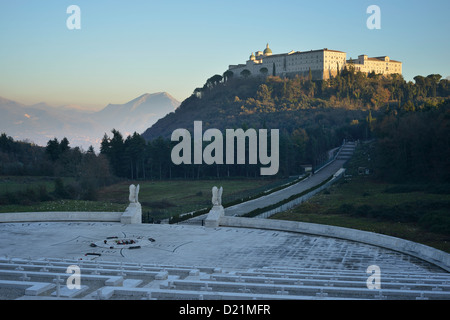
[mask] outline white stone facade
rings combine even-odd
[[[392,60],[387,56],[378,57],[370,58],[366,55],[361,55],[356,59],[352,59],[347,61],[348,65],[353,67],[356,71],[360,71],[366,73],[373,72],[373,71],[377,74],[384,74],[382,75],[391,74],[402,74],[402,63],[398,61]]]
[[[356,71],[367,73],[374,71],[381,74],[402,73],[402,62],[392,60],[388,57],[369,58],[365,55],[361,55],[357,60],[347,60],[345,52],[335,50],[323,49],[300,52],[301,51],[292,51],[288,53],[280,54],[273,54],[267,43],[266,49],[252,54],[245,64],[230,65],[228,71],[232,72],[233,76],[242,77],[275,75],[281,77],[298,75],[308,77],[311,69],[312,79],[328,79],[332,76],[336,76],[338,70],[342,71],[346,65],[352,64]]]

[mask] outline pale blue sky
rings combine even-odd
[[[252,51],[263,50],[268,42],[274,53],[283,53],[293,50],[304,51],[313,49],[328,48],[347,52],[347,58],[365,54],[372,56],[388,55],[393,59],[402,61],[404,76],[409,81],[417,74],[426,75],[437,72],[445,77],[450,76],[449,51],[450,18],[450,0],[417,1],[413,0],[382,0],[304,1],[298,0],[260,1],[168,0],[163,1],[135,0],[44,0],[40,1],[24,0],[0,1],[0,96],[28,104],[44,101],[54,105],[75,104],[99,108],[109,103],[124,103],[144,93],[167,91],[180,101],[186,98],[210,76],[223,73],[230,64],[245,63]],[[381,8],[381,30],[370,30],[366,27],[367,7],[374,4]],[[73,3],[81,8],[81,30],[67,30],[67,7]]]

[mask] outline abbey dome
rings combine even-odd
[[[266,48],[263,53],[265,54],[263,55],[272,55],[272,51],[269,47],[269,43],[268,45],[267,43]]]

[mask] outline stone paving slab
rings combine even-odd
[[[13,257],[37,259],[44,258],[75,259],[75,261],[90,260],[161,264],[217,267],[232,269],[242,269],[267,267],[318,268],[325,270],[358,270],[364,275],[368,266],[376,264],[383,270],[429,272],[443,272],[431,264],[404,254],[370,245],[338,239],[287,232],[246,228],[235,228],[229,227],[207,228],[201,226],[144,224],[140,225],[125,225],[118,223],[84,222],[42,222],[40,223],[10,223],[0,224],[0,257]],[[119,250],[90,245],[112,236],[127,239],[155,239],[145,246],[135,249],[123,248]]]

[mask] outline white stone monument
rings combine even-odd
[[[215,185],[212,189],[212,202],[213,206],[221,206],[222,198],[223,189],[221,186],[219,190]]]
[[[121,219],[121,223],[128,224],[141,224],[142,222],[142,209],[141,205],[138,200],[139,191],[140,189],[140,185],[136,186],[132,184],[129,188],[129,199],[130,203],[124,213],[122,214]]]
[[[132,184],[132,185],[129,186],[129,199],[130,203],[136,203],[136,186]]]
[[[222,197],[223,189],[221,186],[219,190],[215,185],[212,189],[212,204],[213,206],[208,214],[206,219],[205,220],[205,226],[208,227],[218,227],[220,223],[220,219],[224,216],[224,209],[222,205]]]

